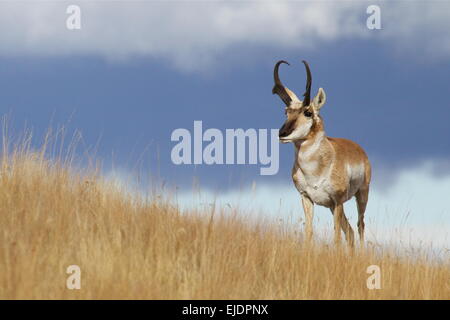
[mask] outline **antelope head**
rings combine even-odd
[[[310,69],[308,63],[303,60],[306,69],[307,77],[306,90],[303,96],[304,98],[302,102],[293,92],[283,85],[279,77],[279,66],[284,63],[289,65],[288,62],[282,60],[277,62],[274,68],[274,80],[275,84],[272,91],[273,94],[277,94],[286,105],[285,112],[287,119],[279,131],[279,138],[282,143],[294,142],[307,139],[315,129],[322,128],[322,121],[319,115],[319,111],[326,101],[326,95],[323,88],[319,88],[317,95],[311,101],[311,90],[312,78]]]

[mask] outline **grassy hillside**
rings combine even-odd
[[[206,212],[182,214],[171,204],[154,201],[140,201],[94,174],[72,169],[69,160],[48,161],[43,150],[37,153],[22,145],[3,149],[0,168],[0,299],[26,298],[75,299],[93,298],[97,299],[126,298],[151,299],[409,299],[450,299],[449,281],[450,275],[448,260],[431,260],[421,256],[396,255],[390,248],[370,249],[349,254],[346,250],[320,243],[308,248],[301,242],[301,236],[275,225],[250,223],[237,212],[232,215],[217,212],[213,215]],[[66,267],[77,264],[81,269],[81,290],[66,289]],[[366,268],[374,264],[379,265],[382,273],[380,290],[368,290]]]

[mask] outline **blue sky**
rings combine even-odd
[[[98,155],[109,160],[114,152],[114,161],[119,165],[135,165],[145,149],[145,166],[177,181],[179,175],[185,178],[194,174],[209,184],[208,178],[223,179],[233,174],[235,181],[242,175],[247,178],[262,179],[269,182],[284,179],[289,176],[289,170],[281,170],[277,176],[256,177],[260,166],[174,166],[170,158],[170,152],[175,143],[170,141],[171,132],[177,128],[193,129],[193,120],[202,120],[205,129],[211,127],[223,130],[227,128],[279,128],[284,121],[283,104],[271,91],[273,62],[281,58],[291,61],[291,66],[281,69],[282,79],[292,90],[303,91],[305,76],[298,52],[284,51],[282,55],[270,50],[258,54],[258,63],[245,63],[224,68],[218,67],[214,74],[184,73],[158,63],[155,59],[143,58],[114,64],[97,57],[4,57],[0,58],[2,97],[2,113],[9,113],[17,129],[25,123],[41,135],[50,125],[65,124],[71,129],[80,129],[87,145],[93,145],[100,139]],[[308,52],[302,56],[310,62],[314,75],[315,91],[319,85],[325,88],[328,100],[322,112],[328,135],[353,139],[363,145],[378,167],[388,169],[414,165],[428,159],[446,160],[450,152],[450,128],[448,121],[450,110],[447,78],[450,68],[447,62],[421,63],[415,56],[393,57],[375,43],[366,40],[356,42],[348,41],[335,45],[326,45],[317,53]],[[291,166],[293,148],[288,145],[280,145],[281,167]]]
[[[371,2],[360,1],[308,2],[185,2],[110,2],[78,1],[82,11],[82,30],[70,31],[65,28],[67,2],[0,2],[0,89],[0,113],[9,114],[12,129],[18,133],[25,126],[33,128],[38,140],[49,126],[66,125],[69,130],[81,130],[85,146],[98,146],[97,155],[104,160],[105,174],[112,172],[112,165],[123,176],[129,175],[138,167],[144,175],[152,174],[169,185],[188,189],[197,179],[208,192],[233,192],[256,184],[269,188],[290,188],[289,198],[298,199],[290,179],[293,154],[293,146],[280,144],[280,170],[276,176],[259,176],[259,165],[176,166],[171,162],[170,152],[175,143],[170,140],[171,132],[178,128],[192,129],[194,120],[202,120],[204,128],[217,128],[223,131],[228,128],[280,128],[284,118],[282,101],[271,94],[273,65],[279,59],[289,60],[291,67],[283,66],[280,73],[284,83],[299,94],[304,91],[305,75],[301,59],[309,61],[313,74],[313,92],[322,86],[327,94],[327,103],[321,111],[328,135],[353,139],[365,148],[374,165],[373,188],[379,193],[410,187],[397,185],[403,175],[426,174],[428,179],[445,183],[450,176],[450,99],[449,95],[450,51],[450,5],[445,2],[380,2],[382,30],[366,29],[366,8]],[[430,205],[441,219],[448,223],[445,199],[439,198]],[[419,196],[436,191],[413,187]],[[273,194],[273,203],[284,196]],[[404,200],[398,191],[398,203]],[[440,185],[429,182],[426,186]],[[410,207],[423,207],[422,203]]]

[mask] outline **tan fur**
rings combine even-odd
[[[280,142],[292,142],[295,146],[295,159],[292,171],[292,179],[302,198],[302,203],[306,219],[305,227],[307,239],[312,239],[312,233],[313,205],[317,204],[330,208],[334,216],[335,240],[339,244],[342,229],[349,245],[353,247],[354,239],[353,230],[344,214],[343,203],[356,196],[358,211],[358,229],[361,245],[364,241],[364,214],[368,199],[369,186],[371,177],[371,167],[367,156],[363,149],[356,143],[347,139],[326,137],[322,119],[318,113],[326,99],[325,91],[320,87],[318,94],[308,106],[303,106],[302,101],[294,99],[286,108],[287,119],[280,131]],[[306,116],[304,111],[311,112],[311,116]],[[291,91],[286,88],[290,95]]]

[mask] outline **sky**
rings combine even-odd
[[[284,121],[283,103],[271,91],[273,84],[273,65],[282,58],[292,64],[280,69],[281,78],[288,87],[301,95],[305,85],[305,73],[301,60],[308,60],[313,74],[313,93],[323,86],[328,99],[321,111],[328,136],[349,138],[363,146],[372,162],[373,170],[372,192],[367,213],[373,224],[396,228],[407,220],[419,240],[435,235],[437,243],[447,247],[450,214],[446,200],[450,187],[450,99],[449,95],[450,49],[450,3],[445,1],[160,1],[0,1],[0,114],[8,115],[11,133],[19,134],[25,127],[34,129],[36,145],[49,127],[64,125],[69,133],[79,129],[83,141],[77,149],[81,158],[87,149],[101,159],[105,176],[124,181],[144,176],[142,189],[155,181],[174,191],[182,206],[189,207],[196,198],[203,203],[218,199],[224,203],[259,206],[273,216],[302,215],[299,199],[290,177],[293,158],[293,145],[279,145],[279,171],[273,175],[260,176],[260,165],[175,165],[170,156],[176,142],[170,140],[175,129],[184,128],[193,133],[194,121],[202,121],[203,129],[216,128],[225,134],[226,129],[279,129]],[[367,29],[367,6],[377,4],[381,11],[381,30]],[[71,4],[77,4],[81,10],[81,30],[69,30],[66,25],[69,15],[66,11]],[[328,210],[318,209],[316,219],[332,222]],[[202,201],[192,195],[192,187],[202,190]],[[355,219],[354,204],[349,204],[348,215]]]

